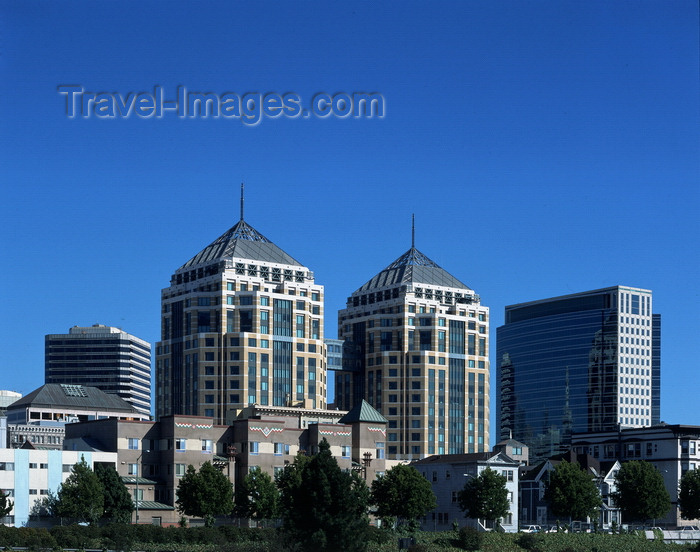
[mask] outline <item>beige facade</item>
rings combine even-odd
[[[156,348],[156,417],[175,415],[198,415],[212,418],[219,424],[230,423],[243,408],[252,405],[326,407],[326,359],[323,330],[324,288],[314,282],[313,273],[260,234],[242,220],[177,270],[172,277],[170,286],[162,291],[161,339]]]
[[[189,464],[198,470],[205,461],[210,461],[227,475],[232,484],[239,483],[251,469],[257,467],[273,476],[293,461],[296,455],[317,453],[320,442],[326,438],[341,469],[359,471],[369,483],[387,469],[384,454],[386,422],[374,409],[366,408],[349,412],[280,407],[250,407],[229,425],[216,425],[211,418],[192,416],[167,416],[156,422],[141,422],[110,419],[67,425],[65,447],[70,450],[94,450],[116,452],[118,459],[117,469],[133,495],[137,497],[136,480],[139,487],[140,521],[144,523],[157,518],[159,524],[177,522],[180,516],[175,509],[177,487]]]
[[[488,451],[489,442],[489,309],[481,304],[477,294],[412,247],[408,252],[351,295],[345,308],[339,312],[339,338],[345,341],[343,369],[336,373],[336,405],[347,410],[363,398],[387,418],[387,459],[415,460],[433,454],[458,454]]]

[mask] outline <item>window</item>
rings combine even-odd
[[[177,463],[179,464],[175,464],[175,474],[177,477],[181,477],[185,475],[185,464]]]
[[[29,463],[29,469],[37,469],[37,463]]]
[[[385,457],[385,443],[383,442],[377,442],[375,443],[376,449],[376,458],[379,459],[384,459]]]
[[[129,463],[127,469],[128,475],[137,476],[138,476],[138,465],[135,463]]]
[[[41,463],[40,465],[40,469],[48,469],[48,464],[46,463]]]
[[[349,458],[351,453],[351,447],[349,446],[341,446],[341,456],[344,458]]]
[[[128,441],[128,449],[131,450],[138,450],[138,439],[136,438],[129,438]]]
[[[62,467],[62,471],[63,473],[67,473],[71,472],[71,467],[73,467],[69,464],[63,464]],[[0,469],[4,469],[2,467],[2,464],[0,464]],[[11,468],[14,469],[14,468],[15,467]]]
[[[249,451],[250,449],[250,454],[258,454],[259,452],[259,442],[250,442]]]
[[[202,439],[201,442],[201,448],[202,452],[207,453],[212,453],[213,451],[213,441],[208,439]]]
[[[176,451],[180,451],[181,452],[186,450],[186,440],[181,438],[177,438],[179,439],[175,439],[175,447]]]
[[[278,443],[274,443],[274,454],[277,455],[282,455],[284,452],[284,444],[282,443],[276,442]]]
[[[0,462],[0,471],[14,471],[14,463],[10,462]],[[70,465],[68,465],[68,470],[66,471],[70,471]]]
[[[38,494],[38,490],[36,489],[29,489],[29,495],[36,495]]]

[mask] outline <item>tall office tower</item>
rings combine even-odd
[[[387,457],[393,459],[415,459],[434,454],[485,452],[489,450],[489,377],[488,344],[489,312],[476,293],[413,247],[348,297],[347,307],[339,312],[339,337],[344,340],[343,368],[335,374],[336,406],[349,410],[364,398],[387,418]]]
[[[241,409],[252,404],[280,406],[300,405],[309,408],[326,408],[326,368],[323,335],[323,287],[315,283],[313,273],[245,222],[241,201],[241,220],[175,271],[169,287],[162,290],[162,338],[156,348],[156,409],[158,418],[169,415],[197,415],[213,417],[216,423],[230,423]]]
[[[619,286],[508,306],[505,310],[505,324],[497,329],[497,423],[500,439],[511,437],[528,445],[533,458],[538,459],[558,453],[569,446],[572,432],[602,431],[623,427],[639,427],[659,423],[660,367],[660,316],[652,313],[652,293],[648,290]]]
[[[97,324],[90,327],[71,327],[68,334],[50,334],[45,336],[45,384],[58,384],[79,385],[98,388],[104,392],[117,395],[129,403],[140,412],[150,416],[151,410],[151,344],[125,332],[118,328]]]

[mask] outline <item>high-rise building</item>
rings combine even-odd
[[[572,432],[604,431],[621,427],[643,427],[659,422],[660,366],[660,316],[652,313],[652,292],[644,289],[615,286],[608,288],[507,306],[505,310],[505,324],[497,329],[497,423],[500,439],[511,437],[529,445],[532,458],[539,459],[561,452],[570,445]]]
[[[458,454],[488,451],[489,442],[489,369],[488,352],[489,312],[475,292],[412,246],[409,250],[348,297],[347,307],[339,312],[339,337],[344,341],[343,368],[335,374],[335,399],[337,408],[350,409],[364,398],[387,419],[387,459],[416,459],[435,454]]]
[[[139,411],[147,415],[151,414],[151,344],[117,328],[96,324],[89,327],[75,326],[69,329],[69,334],[50,334],[45,336],[45,384],[62,384],[95,387],[106,393],[115,394],[129,403]]]
[[[313,273],[245,222],[241,208],[241,220],[175,271],[169,287],[162,290],[161,339],[156,348],[156,411],[158,418],[170,415],[196,415],[212,417],[218,425],[232,421],[240,409],[254,404],[277,406],[300,405],[309,408],[326,408],[326,367],[323,328],[323,286],[315,283]]]

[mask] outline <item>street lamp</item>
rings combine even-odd
[[[135,485],[135,505],[136,519],[135,521],[137,525],[139,522],[139,491],[138,487],[139,479],[139,464],[142,457],[144,453],[151,451],[149,450],[143,450],[141,454],[138,456],[136,464]]]

